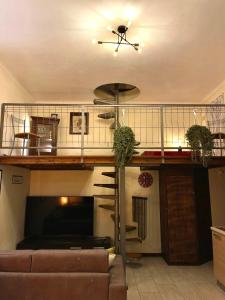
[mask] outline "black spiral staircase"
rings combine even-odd
[[[119,195],[117,176],[118,175],[116,171],[112,172],[102,172],[101,175],[113,178],[114,182],[112,183],[98,183],[94,184],[94,186],[101,187],[109,189],[111,189],[115,192],[112,194],[102,194],[94,195],[95,198],[103,199],[108,200],[108,203],[100,204],[98,206],[103,209],[107,210],[112,213],[109,214],[116,227],[116,217],[117,217],[118,218],[118,222],[117,226],[120,226],[120,219],[119,212],[116,216],[116,211],[118,207]],[[138,225],[139,223],[137,221],[136,225],[130,225],[126,224],[125,227],[126,235],[126,242],[138,243],[142,243],[143,239],[142,238],[139,234],[139,229]],[[135,236],[129,237],[129,233],[135,231]],[[129,259],[130,260],[126,262],[130,262],[133,260]],[[115,230],[115,234],[117,234],[117,230]],[[118,238],[119,241],[119,237],[114,237]]]
[[[119,185],[118,168],[115,166],[115,170],[110,172],[102,172],[103,176],[111,177],[114,181],[111,183],[97,183],[93,185],[96,186],[114,190],[114,193],[109,195],[107,194],[93,195],[97,198],[101,199],[105,199],[110,202],[106,204],[100,204],[99,207],[106,210],[110,211],[111,218],[114,223],[115,233],[115,242],[116,250],[119,251],[120,233],[120,209],[119,211],[120,204]],[[112,84],[107,84],[97,87],[94,92],[96,96],[101,99],[94,99],[94,104],[103,106],[108,105],[119,104],[120,99],[129,99],[139,94],[139,90],[135,86],[127,84],[119,83],[110,83]],[[119,117],[119,112],[117,107],[112,107],[112,111],[108,111],[103,113],[98,114],[98,118],[111,121],[113,120],[110,125],[109,128],[113,130],[120,126]],[[137,226],[125,224],[125,232],[128,233],[137,230]],[[126,241],[137,242],[141,242],[140,237],[132,238],[126,237]],[[141,143],[136,142],[136,147]],[[139,154],[136,150],[134,154]]]

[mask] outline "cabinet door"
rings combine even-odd
[[[224,257],[225,249],[225,236],[219,233],[215,232],[213,232],[213,256],[214,272],[216,279],[220,281],[224,286],[225,284],[225,255]]]
[[[196,263],[198,259],[197,225],[196,222],[196,212],[193,189],[193,185],[192,176],[181,176],[176,175],[174,176],[166,176],[166,187],[167,207],[168,211],[167,214],[168,226],[167,230],[168,238],[168,251],[169,253],[168,258],[170,263]]]
[[[40,140],[40,147],[43,147],[40,151],[41,156],[42,155],[56,155],[57,153],[56,146],[57,148],[57,134],[59,119],[51,118],[47,118],[41,117],[31,116],[31,131],[39,136]],[[37,155],[38,153],[37,149],[30,149],[29,154],[30,155]],[[31,141],[31,146],[37,146],[35,141]]]

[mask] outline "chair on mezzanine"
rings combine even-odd
[[[15,117],[12,113],[11,117],[12,131],[13,135],[13,139],[12,146],[10,152],[10,156],[11,156],[14,149],[15,149],[15,145],[16,139],[21,139],[23,140],[22,151],[22,155],[24,156],[26,144],[26,142],[27,140],[30,146],[30,140],[36,140],[36,143],[38,148],[37,151],[39,156],[40,154],[40,136],[32,132],[27,132],[26,129],[26,123],[25,119],[22,119]]]
[[[220,156],[222,157],[224,153],[225,141],[225,133],[221,132],[216,132],[211,134],[214,144],[214,146],[219,147],[219,149],[214,150],[214,152],[216,156]]]

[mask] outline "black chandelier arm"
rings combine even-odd
[[[108,41],[106,42],[102,41],[98,41],[98,44],[112,44],[116,45],[115,52],[118,52],[120,45],[127,45],[132,46],[135,50],[139,52],[139,43],[131,43],[128,41],[126,36],[127,36],[128,27],[124,25],[119,25],[117,31],[113,30],[111,32],[117,36],[117,42]]]
[[[98,41],[98,44],[113,44],[117,45],[118,43],[119,42],[114,42],[108,41],[110,42],[102,41]],[[120,45],[125,45],[129,46],[132,45],[134,48],[135,46],[137,47],[140,45],[136,43],[133,43],[135,44],[130,44],[126,42],[125,44],[125,42],[121,42]]]
[[[119,34],[118,36],[118,40],[117,49],[116,47],[115,52],[118,52],[118,50],[122,42],[123,38],[122,34],[121,37]],[[123,33],[123,35],[124,35],[124,34]]]
[[[126,35],[125,34],[121,35],[115,31],[113,29],[112,33],[117,35],[117,36],[121,38],[121,42],[123,40],[127,42],[125,43],[127,43],[131,46],[136,50],[138,50],[138,48],[136,48],[140,45],[138,43],[132,44],[126,39]]]

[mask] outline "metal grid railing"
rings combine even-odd
[[[24,147],[26,155],[37,153],[37,147],[43,155],[51,154],[58,155],[112,155],[113,135],[113,128],[114,118],[109,119],[99,118],[99,115],[106,114],[112,114],[118,109],[118,118],[120,125],[125,125],[131,127],[135,134],[136,140],[140,142],[139,149],[143,151],[147,149],[164,151],[165,150],[176,150],[180,147],[187,151],[188,146],[184,136],[188,128],[195,124],[208,126],[212,133],[225,133],[225,105],[112,105],[86,105],[64,104],[18,104],[8,103],[2,105],[1,118],[1,130],[0,134],[1,144],[1,154],[11,155],[20,155]],[[31,132],[37,134],[40,143],[36,142],[34,136],[30,139],[16,138],[13,149],[12,148],[14,138],[16,134],[24,132],[24,128],[26,132]],[[220,138],[219,140],[215,140],[214,147],[214,155],[224,155],[225,140]],[[12,116],[25,122],[12,125]]]

